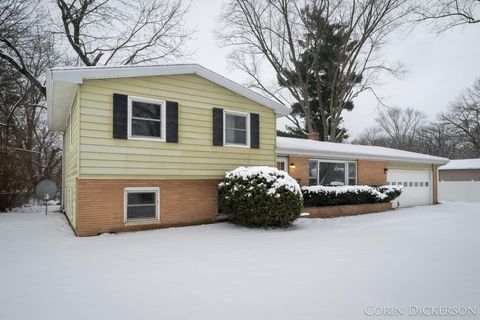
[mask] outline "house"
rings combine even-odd
[[[316,136],[312,135],[307,139],[302,139],[282,137],[277,137],[276,151],[277,155],[277,167],[281,169],[287,168],[290,175],[298,180],[302,186],[313,185],[398,185],[403,186],[403,193],[396,201],[397,206],[407,206],[437,204],[437,166],[447,163],[449,159],[405,151],[382,147],[323,142],[316,140]]]
[[[442,201],[480,202],[480,158],[475,159],[470,159],[452,160],[446,165],[439,167],[439,200]]]
[[[64,132],[63,183],[63,207],[72,226],[79,237],[101,233],[213,222],[217,217],[217,186],[226,172],[239,166],[275,165],[276,118],[289,114],[289,108],[270,100],[196,64],[181,65],[106,67],[51,69],[47,75],[47,96],[49,129]]]
[[[66,215],[77,235],[86,236],[109,232],[126,231],[214,222],[217,218],[217,186],[226,172],[240,166],[276,165],[287,171],[303,185],[320,184],[330,185],[361,184],[379,185],[388,184],[405,186],[405,191],[400,200],[400,206],[437,203],[437,165],[448,163],[446,159],[386,148],[330,143],[308,140],[276,137],[276,119],[289,113],[289,108],[266,98],[196,64],[178,65],[66,68],[51,69],[47,74],[47,91],[48,123],[50,130],[63,132],[63,162],[62,201]]]

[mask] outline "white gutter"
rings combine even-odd
[[[306,156],[327,158],[343,160],[354,160],[358,159],[363,160],[380,160],[393,161],[414,163],[425,164],[439,164],[439,165],[448,163],[451,160],[444,158],[430,156],[429,158],[419,158],[396,156],[376,155],[365,153],[352,153],[328,151],[320,151],[308,149],[290,148],[284,148],[276,148],[276,153],[278,156],[285,155],[297,155]]]

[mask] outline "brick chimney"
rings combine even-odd
[[[319,140],[319,134],[315,132],[311,132],[313,133],[308,133],[308,139],[313,140]]]

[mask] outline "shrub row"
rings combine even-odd
[[[304,202],[304,207],[315,207],[341,205],[362,204],[388,202],[393,200],[401,194],[402,190],[401,186],[384,186],[376,187],[357,185],[359,186],[341,186],[337,187],[317,186],[302,187],[302,191]]]

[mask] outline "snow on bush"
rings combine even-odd
[[[302,191],[304,200],[304,207],[330,206],[337,205],[360,204],[387,202],[391,201],[401,194],[401,187],[393,186],[388,186],[374,187],[363,185],[356,185],[354,186],[340,186],[336,187],[326,186],[314,186],[302,187]]]
[[[272,167],[262,166],[254,167],[241,167],[226,173],[225,177],[223,182],[219,184],[219,208],[222,213],[228,215],[231,222],[242,225],[252,227],[285,227],[290,225],[300,214],[302,206],[302,192],[300,187],[296,180],[291,177],[285,172]]]
[[[396,186],[389,185],[386,185],[382,186],[376,187],[377,190],[387,196],[384,200],[384,202],[389,202],[399,197],[402,192],[403,189],[402,186],[394,185]]]

